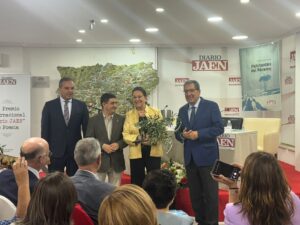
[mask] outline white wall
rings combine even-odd
[[[156,48],[20,48],[8,47],[4,48],[0,47],[0,53],[8,56],[9,64],[4,67],[0,67],[0,73],[28,73],[34,76],[50,76],[50,88],[32,88],[31,97],[31,136],[40,136],[40,128],[41,112],[45,102],[56,97],[55,93],[58,86],[58,82],[60,78],[59,72],[56,70],[57,66],[66,66],[77,67],[90,65],[111,63],[119,65],[122,64],[132,64],[142,62],[154,62],[154,68],[156,68]],[[151,101],[151,98],[149,103],[153,103],[155,99]],[[97,99],[99,96],[95,96]]]
[[[295,164],[296,170],[300,171],[300,140],[299,136],[300,132],[300,119],[299,121],[300,115],[300,79],[296,79],[295,86],[295,90],[299,90],[295,92],[295,137]],[[296,55],[296,78],[299,78],[300,74],[300,57],[298,57]],[[297,33],[296,38],[296,53],[299,56],[300,50],[300,33]]]
[[[183,86],[175,82],[175,78],[184,78],[195,79],[200,83],[201,93],[202,97],[215,101],[219,104],[220,110],[223,111],[225,107],[239,107],[241,113],[241,85],[230,86],[228,80],[229,77],[240,77],[239,60],[239,55],[238,48],[158,48],[158,70],[160,79],[159,90],[158,106],[162,108],[166,105],[176,113],[182,105],[186,103],[183,92]],[[192,60],[198,60],[200,55],[221,55],[223,59],[228,59],[228,71],[192,71]]]

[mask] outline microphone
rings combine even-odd
[[[164,105],[166,106],[161,110],[161,112],[163,116],[163,118],[166,118],[167,114],[166,116],[166,110],[168,107],[168,105]]]

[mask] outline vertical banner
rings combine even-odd
[[[243,100],[242,105],[244,111],[263,111],[267,110],[272,111],[281,111],[280,75],[279,46],[279,42],[275,43],[251,48],[240,49],[239,53],[240,55],[241,76],[242,80],[242,96]]]
[[[23,141],[29,137],[30,137],[30,75],[8,75],[2,74],[0,77],[0,146],[4,146],[4,154],[14,156],[18,156],[20,147]]]
[[[281,119],[282,123],[281,132],[281,142],[291,146],[295,146],[295,82],[296,76],[295,78],[296,70],[295,72],[296,56],[296,35],[292,35],[282,40],[282,49],[281,53],[282,69],[281,81],[282,103]]]

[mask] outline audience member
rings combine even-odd
[[[27,162],[24,158],[25,157],[19,157],[13,165],[13,171],[18,188],[18,202],[16,210],[16,216],[10,220],[8,220],[0,221],[0,225],[7,225],[12,223],[16,221],[16,219],[21,219],[25,217],[27,210],[28,205],[30,200],[29,181],[28,169]]]
[[[223,175],[215,176],[214,179],[228,185],[229,189],[229,202],[224,211],[226,225],[272,225],[276,224],[285,225],[300,225],[300,199],[291,191],[284,174],[276,158],[272,155],[266,152],[256,152],[251,154],[246,158],[244,167],[242,167],[240,188],[238,188],[237,182],[224,177]]]
[[[123,136],[124,140],[129,146],[130,169],[131,171],[131,183],[141,186],[145,177],[145,167],[148,173],[149,172],[156,169],[160,169],[161,157],[163,154],[162,145],[158,143],[150,145],[149,138],[147,134],[141,134],[138,127],[135,125],[140,121],[147,120],[148,118],[155,117],[162,117],[161,112],[147,105],[147,94],[145,90],[141,87],[135,87],[132,92],[132,96],[133,100],[134,108],[126,113],[126,115],[123,132]]]
[[[158,225],[156,214],[156,210],[154,205],[151,199],[148,195],[143,189],[138,186],[132,184],[128,184],[116,188],[111,194],[104,199],[101,205],[99,210],[98,219],[99,225]]]
[[[98,210],[103,199],[115,189],[115,186],[105,182],[98,180],[96,173],[100,165],[101,159],[101,152],[99,142],[94,138],[86,138],[79,141],[76,145],[74,153],[74,157],[77,164],[79,168],[73,177],[71,178],[74,184],[77,191],[78,196],[78,200],[84,209],[91,218],[93,220],[94,224],[98,224],[97,218]]]
[[[75,204],[77,200],[76,191],[74,186],[72,182],[69,177],[60,172],[54,172],[41,179],[36,186],[35,190],[32,196],[25,218],[17,224],[28,225],[43,225],[47,224],[56,225],[70,225],[72,221],[71,220],[71,215]]]
[[[90,118],[86,134],[86,137],[94,137],[98,139],[101,144],[101,165],[99,169],[97,174],[100,180],[105,181],[108,176],[108,182],[114,185],[119,186],[121,177],[121,172],[125,170],[125,162],[124,160],[123,149],[128,145],[124,142],[122,133],[125,117],[116,113],[117,107],[118,102],[116,96],[110,93],[104,93],[100,99],[102,110],[102,112],[95,116]]]
[[[143,188],[149,195],[152,199],[158,211],[158,223],[161,225],[192,225],[194,221],[192,217],[188,216],[185,212],[178,210],[169,210],[170,205],[173,203],[176,194],[177,186],[176,179],[174,174],[168,170],[155,170],[147,174],[143,183]]]
[[[39,177],[39,172],[44,166],[49,164],[50,160],[49,156],[51,152],[49,151],[49,147],[48,143],[44,139],[37,137],[33,137],[26,140],[21,147],[20,151],[20,155],[26,159],[28,163],[29,182],[30,188],[30,192],[32,193],[35,185],[38,181]],[[12,170],[8,169],[0,173],[0,194],[12,201],[16,206],[18,201],[18,187]]]

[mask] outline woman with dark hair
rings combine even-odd
[[[135,87],[132,92],[132,95],[134,107],[135,108],[126,113],[123,131],[123,138],[125,142],[129,145],[129,154],[131,174],[131,183],[141,186],[145,177],[145,167],[148,172],[156,169],[160,169],[161,157],[163,154],[162,146],[160,142],[150,146],[149,140],[147,135],[141,135],[138,128],[136,125],[139,121],[146,120],[152,117],[162,117],[160,111],[151,107],[147,103],[147,94],[145,90],[141,87]]]
[[[175,198],[177,187],[176,178],[174,174],[168,170],[164,169],[162,170],[154,170],[147,174],[143,183],[143,188],[148,194],[151,198],[155,205],[157,209],[157,217],[159,225],[193,225],[194,219],[186,214],[186,213],[180,210],[169,210],[170,205],[172,204]]]
[[[238,188],[237,182],[230,180],[222,175],[215,177],[214,175],[214,179],[229,186],[229,202],[224,211],[225,219],[224,221],[226,225],[300,225],[300,199],[291,191],[284,174],[276,158],[272,155],[266,152],[256,152],[251,154],[246,158],[244,166],[241,172],[241,179],[240,188]]]
[[[54,172],[56,173],[51,173],[47,176],[41,179],[36,186],[31,198],[27,212],[27,214],[23,220],[17,224],[28,225],[71,225],[71,215],[75,204],[77,200],[77,196],[75,188],[72,182],[69,177],[60,172]]]

